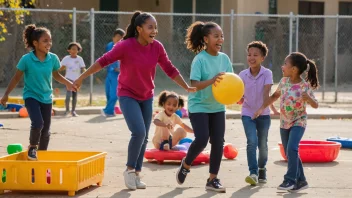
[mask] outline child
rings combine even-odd
[[[118,60],[121,60],[118,89],[119,103],[124,117],[131,133],[131,137],[128,148],[128,154],[126,168],[123,174],[126,187],[131,190],[142,189],[146,189],[146,184],[140,180],[139,175],[142,169],[144,155],[148,139],[149,130],[152,118],[154,86],[154,80],[157,64],[159,64],[163,71],[180,86],[189,92],[195,92],[196,88],[188,85],[180,74],[178,70],[171,62],[168,57],[165,49],[161,43],[154,39],[158,32],[157,27],[157,22],[154,16],[148,13],[136,11],[132,17],[123,40],[117,43],[112,50],[108,52],[101,57],[85,72],[75,81],[74,86],[78,88],[82,85],[82,80],[106,66]]]
[[[25,101],[25,106],[28,112],[31,122],[30,139],[30,145],[28,149],[28,160],[37,160],[37,146],[39,150],[47,150],[50,137],[50,130],[52,107],[52,76],[59,82],[66,85],[67,89],[71,89],[72,83],[66,79],[59,73],[60,63],[58,56],[50,52],[49,51],[52,45],[51,33],[47,28],[41,27],[37,27],[33,24],[26,26],[23,34],[23,38],[26,48],[34,49],[22,57],[17,66],[17,70],[10,82],[6,90],[4,95],[1,99],[1,104],[5,105],[8,100],[8,96],[18,83],[24,74],[24,81],[23,98]]]
[[[306,58],[304,54],[297,52],[295,52],[286,57],[284,65],[282,66],[283,76],[275,93],[267,99],[261,108],[255,113],[254,117],[256,118],[261,115],[265,108],[266,107],[271,104],[281,96],[280,103],[280,111],[281,115],[280,132],[282,142],[288,161],[288,169],[286,174],[285,174],[283,183],[277,188],[280,190],[288,190],[291,192],[296,192],[308,188],[308,184],[305,177],[301,160],[298,154],[299,143],[303,136],[307,123],[307,118],[306,105],[309,104],[314,108],[318,108],[318,103],[314,95],[312,90],[315,90],[319,85],[317,74],[317,68],[315,64],[312,60]],[[308,70],[306,79],[301,78],[301,75]]]
[[[187,156],[183,159],[177,172],[176,177],[178,184],[183,184],[193,161],[204,149],[210,138],[211,147],[209,177],[206,183],[206,189],[224,193],[227,190],[222,185],[217,177],[220,167],[223,151],[225,128],[225,106],[216,101],[212,93],[212,85],[221,80],[221,76],[226,72],[233,72],[232,64],[228,56],[220,51],[224,41],[223,32],[220,26],[213,22],[202,23],[198,21],[190,25],[187,30],[186,41],[187,48],[191,51],[197,54],[193,60],[190,73],[191,85],[197,88],[198,92],[190,94],[188,100],[188,107],[190,120],[194,131],[195,139],[192,143],[188,151]]]
[[[252,120],[254,114],[262,105],[265,99],[269,97],[270,92],[273,81],[272,72],[268,69],[261,65],[268,53],[268,49],[266,45],[259,41],[253,41],[247,45],[247,60],[249,68],[242,71],[239,75],[244,82],[245,88],[244,96],[241,101],[243,101],[242,112],[242,121],[247,139],[247,161],[250,173],[245,179],[246,182],[252,185],[256,185],[258,182],[258,178],[260,183],[266,183],[266,165],[268,157],[268,149],[267,145],[269,128],[271,123],[270,112],[269,108],[266,108],[260,116]],[[275,114],[279,114],[276,109],[272,104],[271,107]],[[259,158],[257,161],[257,146],[259,150]],[[259,166],[259,173],[258,170],[258,164]]]
[[[117,93],[118,79],[117,81],[120,71],[120,63],[121,62],[117,61],[108,66],[107,69],[107,75],[105,83],[105,87],[107,102],[106,107],[103,109],[102,114],[107,117],[111,117],[115,116],[115,106],[118,99]],[[119,28],[114,31],[113,39],[112,37],[113,41],[107,44],[105,52],[107,52],[111,50],[115,44],[121,40],[124,36],[125,35],[125,31]]]
[[[155,116],[154,121],[156,128],[153,139],[152,141],[156,149],[165,150],[169,150],[175,146],[180,140],[186,137],[186,131],[192,133],[194,132],[189,126],[182,122],[181,118],[175,113],[178,109],[183,107],[184,101],[182,97],[173,92],[163,91],[159,96],[158,105],[164,109],[164,110],[160,112]],[[174,130],[176,123],[183,128],[178,128]]]
[[[85,71],[85,64],[82,57],[78,55],[77,54],[82,51],[82,48],[80,44],[76,42],[72,42],[68,45],[67,50],[70,55],[65,56],[62,60],[61,62],[61,66],[60,71],[67,69],[66,70],[65,78],[66,78],[72,82],[76,80],[80,75],[81,73]],[[76,106],[77,102],[77,92],[71,91],[72,90],[67,90],[65,102],[66,107],[66,111],[65,115],[69,115],[69,105],[71,96],[72,94],[72,109],[71,113],[73,117],[77,117],[78,115],[75,111]]]

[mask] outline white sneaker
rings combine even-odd
[[[136,188],[139,189],[146,189],[146,184],[140,180],[140,176],[136,176]]]
[[[137,189],[136,184],[136,177],[135,170],[125,170],[123,173],[125,184],[128,189],[135,190]]]
[[[252,185],[257,185],[258,181],[258,176],[254,174],[250,174],[252,175],[246,177],[245,180],[246,182]]]

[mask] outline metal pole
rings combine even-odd
[[[234,32],[234,10],[232,9],[231,8],[230,24],[230,57],[232,64],[234,61],[233,62],[234,47],[234,34],[233,36]]]
[[[91,65],[93,65],[95,61],[94,55],[95,51],[95,45],[94,41],[95,35],[95,27],[94,29],[95,23],[94,8],[91,8],[90,13],[91,31]],[[93,82],[94,78],[93,73],[90,77],[90,89],[89,104],[92,105],[93,89]]]
[[[293,36],[293,16],[294,18],[293,13],[294,12],[290,12],[289,27],[290,25],[289,30],[289,54],[293,53],[292,52]]]
[[[77,15],[76,11],[76,7],[74,7],[73,10],[72,18],[72,22],[73,36],[73,42],[76,42],[76,13]]]
[[[323,87],[322,94],[322,99],[324,102],[325,98],[326,84],[326,74],[327,58],[327,52],[328,54],[326,47],[324,47],[325,51],[324,49],[324,55],[323,70],[323,85],[322,89]]]
[[[299,43],[299,17],[296,17],[296,52],[300,51],[299,50],[299,45],[298,47]]]
[[[338,31],[339,25],[339,15],[336,15],[336,38],[335,43],[336,41],[335,46],[335,100],[333,101],[337,102],[338,96],[338,35],[339,29]]]

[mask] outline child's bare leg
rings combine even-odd
[[[168,142],[169,140],[170,132],[168,128],[163,128],[162,131],[161,136],[163,137],[161,137],[163,142],[166,141]],[[164,143],[163,148],[165,150],[170,150],[170,146],[169,144],[171,143]]]
[[[172,139],[172,147],[173,147],[178,144],[179,141],[187,136],[187,135],[186,131],[182,128],[177,128],[173,134]]]

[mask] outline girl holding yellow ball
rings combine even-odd
[[[204,149],[210,138],[211,147],[209,177],[206,183],[206,189],[224,193],[227,190],[222,185],[217,177],[219,171],[223,150],[225,127],[225,105],[221,104],[215,100],[212,91],[212,85],[217,83],[222,79],[222,75],[226,72],[233,72],[232,64],[228,56],[220,51],[224,41],[222,28],[217,24],[212,22],[203,23],[198,21],[190,25],[187,31],[186,40],[187,48],[191,51],[197,54],[193,60],[191,67],[190,77],[192,86],[197,88],[198,92],[190,93],[188,99],[188,105],[189,115],[195,137],[188,151],[187,155],[183,160],[176,174],[176,179],[179,184],[183,184],[190,169],[192,162]]]

